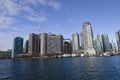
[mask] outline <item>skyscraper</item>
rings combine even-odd
[[[72,47],[71,40],[69,39],[64,39],[63,42],[63,53],[66,54],[71,54],[72,52]]]
[[[62,54],[63,52],[63,36],[60,34],[53,34],[49,33],[48,35],[47,33],[47,54]]]
[[[83,25],[81,33],[81,46],[83,50],[87,50],[87,52],[90,56],[91,55],[95,54],[95,51],[93,47],[93,34],[91,24],[90,22],[84,22]]]
[[[26,39],[24,49],[25,51],[23,52],[28,53],[28,47],[29,41],[27,40]]]
[[[97,40],[100,42],[101,52],[103,52],[103,44],[102,35],[98,34],[97,36]]]
[[[83,49],[86,49],[84,50],[93,48],[93,35],[92,28],[90,22],[84,22],[83,25],[81,35],[82,33],[82,39],[83,41],[82,40],[83,44],[82,47],[83,45]]]
[[[13,44],[12,57],[11,55],[12,58],[16,57],[17,54],[21,54],[23,51],[23,38],[19,37],[15,37],[17,38],[14,38]]]
[[[110,46],[109,37],[108,39],[108,35],[109,34],[105,33],[102,35],[103,43],[104,52],[110,52],[111,51]]]
[[[118,52],[120,52],[120,31],[119,29],[116,33],[116,37],[118,49]]]
[[[116,50],[116,45],[112,39],[111,44],[111,49],[112,51],[116,51],[117,49]]]
[[[30,53],[32,55],[38,55],[39,53],[39,38],[37,34],[32,33],[30,34],[29,35],[29,40],[28,53]]]
[[[47,33],[41,33],[40,36],[40,55],[43,56],[46,52],[47,54]]]
[[[73,53],[80,49],[79,36],[80,35],[76,32],[72,34],[72,51]]]

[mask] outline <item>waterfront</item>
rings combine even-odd
[[[1,59],[0,62],[0,80],[119,80],[120,78],[120,56],[112,56],[108,57],[83,57],[69,58],[65,58],[47,59],[12,59]]]

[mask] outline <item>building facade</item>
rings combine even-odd
[[[101,43],[96,37],[94,40],[94,48],[96,52],[96,55],[101,55],[102,54],[102,50]]]
[[[83,25],[81,33],[80,32],[81,38],[81,48],[84,50],[86,50],[86,53],[90,55],[96,54],[95,53],[95,51],[93,45],[93,36],[92,27],[90,22],[84,22]]]
[[[104,49],[103,48],[103,44],[102,35],[98,34],[97,37],[97,39],[100,43],[101,51],[102,53]]]
[[[110,44],[111,49],[114,54],[117,54],[117,50],[116,43],[112,40]]]
[[[47,33],[41,33],[40,36],[40,54],[41,56],[45,55],[46,52],[47,54]]]
[[[49,33],[48,35],[47,33],[47,54],[62,54],[63,52],[63,36],[60,34],[53,34]]]
[[[28,48],[29,40],[27,40],[25,41],[24,52],[27,53],[28,53]]]
[[[66,54],[71,54],[72,52],[72,44],[70,39],[64,39],[63,42],[63,53]]]
[[[30,53],[32,55],[38,55],[39,53],[39,38],[37,34],[32,33],[30,34],[29,35],[29,40],[28,53]]]
[[[81,35],[82,35],[81,39],[82,37],[81,41],[82,39],[82,45],[83,49],[86,49],[84,50],[93,48],[93,35],[92,28],[90,22],[84,22],[83,25]]]
[[[79,36],[80,35],[76,32],[72,34],[72,52],[74,53],[80,49],[80,45]]]
[[[17,38],[14,38],[13,44],[13,48],[11,57],[13,58],[17,56],[19,54],[23,53],[23,38],[19,37],[15,37]]]
[[[111,51],[110,46],[109,38],[107,33],[105,33],[102,35],[103,43],[103,48],[104,50],[102,51],[106,52],[110,52]]]
[[[118,50],[119,53],[120,51],[120,30],[119,30],[114,34],[116,34],[116,38]]]

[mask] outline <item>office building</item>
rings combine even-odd
[[[111,51],[110,46],[109,37],[108,39],[108,35],[109,34],[105,33],[102,35],[103,43],[103,48],[104,50],[102,51],[106,52],[110,52]]]
[[[27,40],[25,41],[24,52],[27,53],[28,53],[28,47],[29,41]]]
[[[40,36],[40,54],[41,56],[45,55],[46,52],[47,54],[47,33],[42,33],[38,36]]]
[[[120,52],[120,30],[119,30],[115,33],[116,35],[116,39],[118,48],[118,52]]]
[[[95,54],[95,50],[93,46],[93,34],[91,24],[90,22],[84,22],[83,25],[81,33],[80,32],[81,38],[81,48],[84,50],[86,50],[86,53],[90,55],[94,55]]]
[[[72,46],[71,42],[73,42],[69,39],[64,39],[63,42],[63,53],[66,54],[71,54],[72,52]]]
[[[13,48],[11,57],[13,58],[17,56],[19,54],[23,53],[23,38],[19,37],[15,37],[17,38],[14,38],[13,44]]]
[[[103,48],[103,44],[102,35],[98,34],[97,37],[97,39],[100,43],[101,51],[102,53],[104,49]]]
[[[117,51],[116,44],[112,39],[111,43],[110,48],[111,46],[111,50],[116,52]]]
[[[79,36],[80,35],[76,32],[72,34],[72,52],[74,53],[80,49]]]
[[[54,34],[48,33],[47,36],[47,54],[62,54],[63,52],[63,36],[60,34]]]
[[[39,38],[37,34],[32,33],[30,34],[29,35],[29,40],[28,53],[30,53],[30,54],[35,56],[39,54]]]
[[[94,48],[96,52],[96,55],[101,55],[102,54],[102,50],[101,43],[96,37],[94,40]]]

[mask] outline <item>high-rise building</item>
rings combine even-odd
[[[24,49],[25,51],[23,52],[28,53],[28,47],[29,41],[27,40],[26,39]]]
[[[40,55],[43,56],[46,52],[47,54],[47,33],[41,33],[40,36]]]
[[[32,33],[30,34],[29,35],[29,40],[28,53],[30,53],[32,55],[38,55],[39,53],[39,38],[37,34]]]
[[[103,44],[102,35],[98,34],[97,37],[97,39],[100,43],[101,51],[102,53],[104,49],[103,48]]]
[[[64,39],[63,42],[63,53],[66,54],[71,54],[72,52],[72,47],[71,40],[69,39]]]
[[[120,52],[120,31],[119,29],[116,33],[116,37],[118,49],[118,52]]]
[[[82,38],[81,36],[82,40],[83,44],[82,42],[83,46],[82,44],[83,48],[84,49],[86,49],[84,50],[93,48],[93,35],[92,28],[90,22],[84,22],[83,25],[81,35],[82,33]]]
[[[53,34],[49,33],[48,35],[47,33],[47,54],[62,54],[63,52],[63,36],[60,34],[56,35],[58,34]]]
[[[116,51],[117,50],[116,45],[112,39],[111,44],[111,49],[112,51]]]
[[[31,33],[33,34],[29,34],[29,40],[28,53],[30,53],[32,55],[36,56],[40,55],[41,56],[55,54],[59,54],[63,53],[63,36],[59,34],[58,35],[49,33],[43,33],[37,34]]]
[[[102,52],[101,42],[96,38],[94,40],[94,48],[96,52],[96,55],[100,55]]]
[[[91,24],[90,22],[84,22],[83,25],[82,30],[80,36],[81,34],[81,47],[84,51],[85,49],[89,55],[91,55],[95,54],[95,51],[93,45],[93,34]]]
[[[15,37],[17,38],[14,38],[13,44],[12,57],[11,55],[12,58],[16,57],[17,54],[21,54],[23,51],[23,38],[19,37]]]
[[[72,52],[74,53],[80,49],[79,36],[80,35],[76,32],[72,34]]]
[[[104,52],[110,52],[111,51],[110,46],[109,37],[108,39],[108,34],[106,33],[105,32],[102,36],[103,42],[103,46]]]

